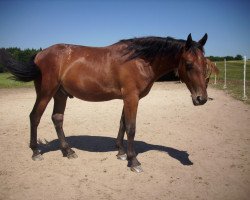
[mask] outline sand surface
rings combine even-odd
[[[122,101],[118,100],[98,103],[85,102],[75,98],[68,100],[65,116],[64,128],[68,141],[78,155],[77,159],[70,160],[64,157],[58,147],[59,143],[51,119],[53,101],[51,101],[42,118],[38,131],[38,137],[42,144],[44,160],[35,162],[31,158],[32,153],[29,147],[29,114],[33,106],[35,98],[34,89],[0,89],[0,150],[1,154],[0,169],[0,200],[7,200],[13,199],[18,200],[88,200],[92,199],[117,200],[127,199],[132,200],[173,199],[189,199],[234,200],[249,199],[250,195],[250,106],[231,98],[222,91],[209,88],[207,93],[215,100],[207,102],[204,106],[193,107],[189,92],[183,84],[171,83],[156,83],[147,97],[140,101],[137,120],[137,130],[135,146],[138,153],[138,158],[145,172],[138,174],[130,171],[126,161],[117,160],[116,156],[115,139],[117,135],[122,107]]]

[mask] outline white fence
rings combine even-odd
[[[247,100],[248,98],[246,94],[246,69],[247,71],[246,67],[246,63],[247,59],[245,55],[244,57],[243,61],[244,60],[242,68],[244,69],[242,70],[243,76],[243,86],[242,84],[243,89],[242,100]],[[224,61],[224,68],[223,81],[224,79],[223,89],[227,89],[228,85],[227,84],[227,69],[228,71],[227,66],[227,62],[225,58]],[[214,79],[214,84],[216,85],[218,80],[217,80],[218,78],[215,74]],[[215,65],[217,65],[216,62]]]

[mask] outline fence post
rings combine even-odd
[[[247,100],[246,91],[246,56],[244,56],[244,64],[243,77],[244,77],[243,80],[243,96],[242,100]]]
[[[226,68],[227,70],[226,65],[226,59],[224,59],[224,71],[225,69],[224,78],[224,84],[223,89],[226,89],[227,88],[226,81]]]
[[[218,84],[217,83],[217,75],[215,73],[214,85]],[[215,65],[216,67],[216,63],[214,63]]]

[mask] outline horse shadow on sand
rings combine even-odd
[[[66,138],[67,141],[72,148],[75,148],[79,150],[93,152],[106,152],[117,151],[117,149],[115,145],[115,138],[100,136],[78,135],[80,136],[70,136]],[[138,154],[153,150],[164,152],[184,165],[193,165],[192,161],[190,161],[189,156],[189,154],[185,151],[181,151],[177,149],[169,147],[158,145],[151,144],[141,141],[134,141],[134,143],[135,149]],[[55,151],[60,150],[59,140],[55,138],[55,140],[49,142],[45,141],[45,143],[40,141],[39,142],[39,147],[43,155],[51,151]],[[127,145],[127,140],[124,140],[124,144],[126,148]]]

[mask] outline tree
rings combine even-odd
[[[243,60],[243,56],[238,54],[237,56],[236,54],[235,60]]]
[[[228,61],[230,61],[234,60],[234,57],[233,56],[227,56],[224,58]]]
[[[217,61],[223,61],[224,59],[224,57],[212,56],[211,56],[207,57],[207,58],[214,62]]]
[[[7,71],[7,70],[4,65],[6,62],[6,61],[10,60],[11,56],[12,57],[9,52],[5,51],[7,50],[3,48],[0,48],[0,73]]]

